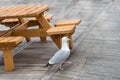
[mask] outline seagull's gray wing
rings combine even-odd
[[[63,62],[69,57],[70,53],[70,51],[58,50],[60,51],[57,51],[49,61],[49,64],[53,64],[61,62]]]

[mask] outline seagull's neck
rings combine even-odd
[[[61,50],[71,51],[70,50],[67,42],[62,42],[62,45]]]

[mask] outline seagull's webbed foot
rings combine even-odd
[[[64,64],[72,64],[72,62],[70,61],[65,61]]]
[[[50,68],[54,65],[52,64],[47,63],[44,67],[44,68],[48,68],[46,67]]]
[[[59,68],[59,69],[63,71],[64,69],[61,64]]]
[[[70,61],[66,61],[62,63],[61,63],[59,67],[59,69],[63,71],[65,67],[69,66],[73,63]]]

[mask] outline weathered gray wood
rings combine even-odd
[[[2,80],[6,80],[10,79],[15,80],[102,80],[120,80],[120,52],[120,37],[120,26],[119,28],[120,21],[120,17],[119,19],[120,13],[120,8],[119,10],[120,4],[119,6],[120,2],[119,0],[58,0],[54,1],[50,0],[42,0],[26,1],[8,0],[11,1],[14,5],[19,3],[23,4],[24,3],[47,3],[53,8],[48,11],[54,15],[54,20],[53,18],[52,24],[57,20],[69,19],[76,18],[80,18],[82,21],[80,25],[76,28],[76,32],[73,36],[73,40],[75,45],[75,48],[71,51],[72,55],[70,56],[69,60],[73,62],[72,65],[66,67],[64,71],[59,71],[57,66],[52,67],[52,70],[43,67],[56,51],[58,50],[54,43],[53,43],[51,39],[47,38],[47,42],[38,42],[40,38],[33,39],[33,40],[32,44],[20,52],[14,57],[15,59],[15,67],[16,67],[15,71],[8,73],[5,72],[3,68],[5,67],[1,66],[0,67],[0,79]],[[1,2],[6,2],[4,1],[0,1],[1,5],[4,5]]]

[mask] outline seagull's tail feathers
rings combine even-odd
[[[53,65],[48,63],[43,67],[48,67]]]

